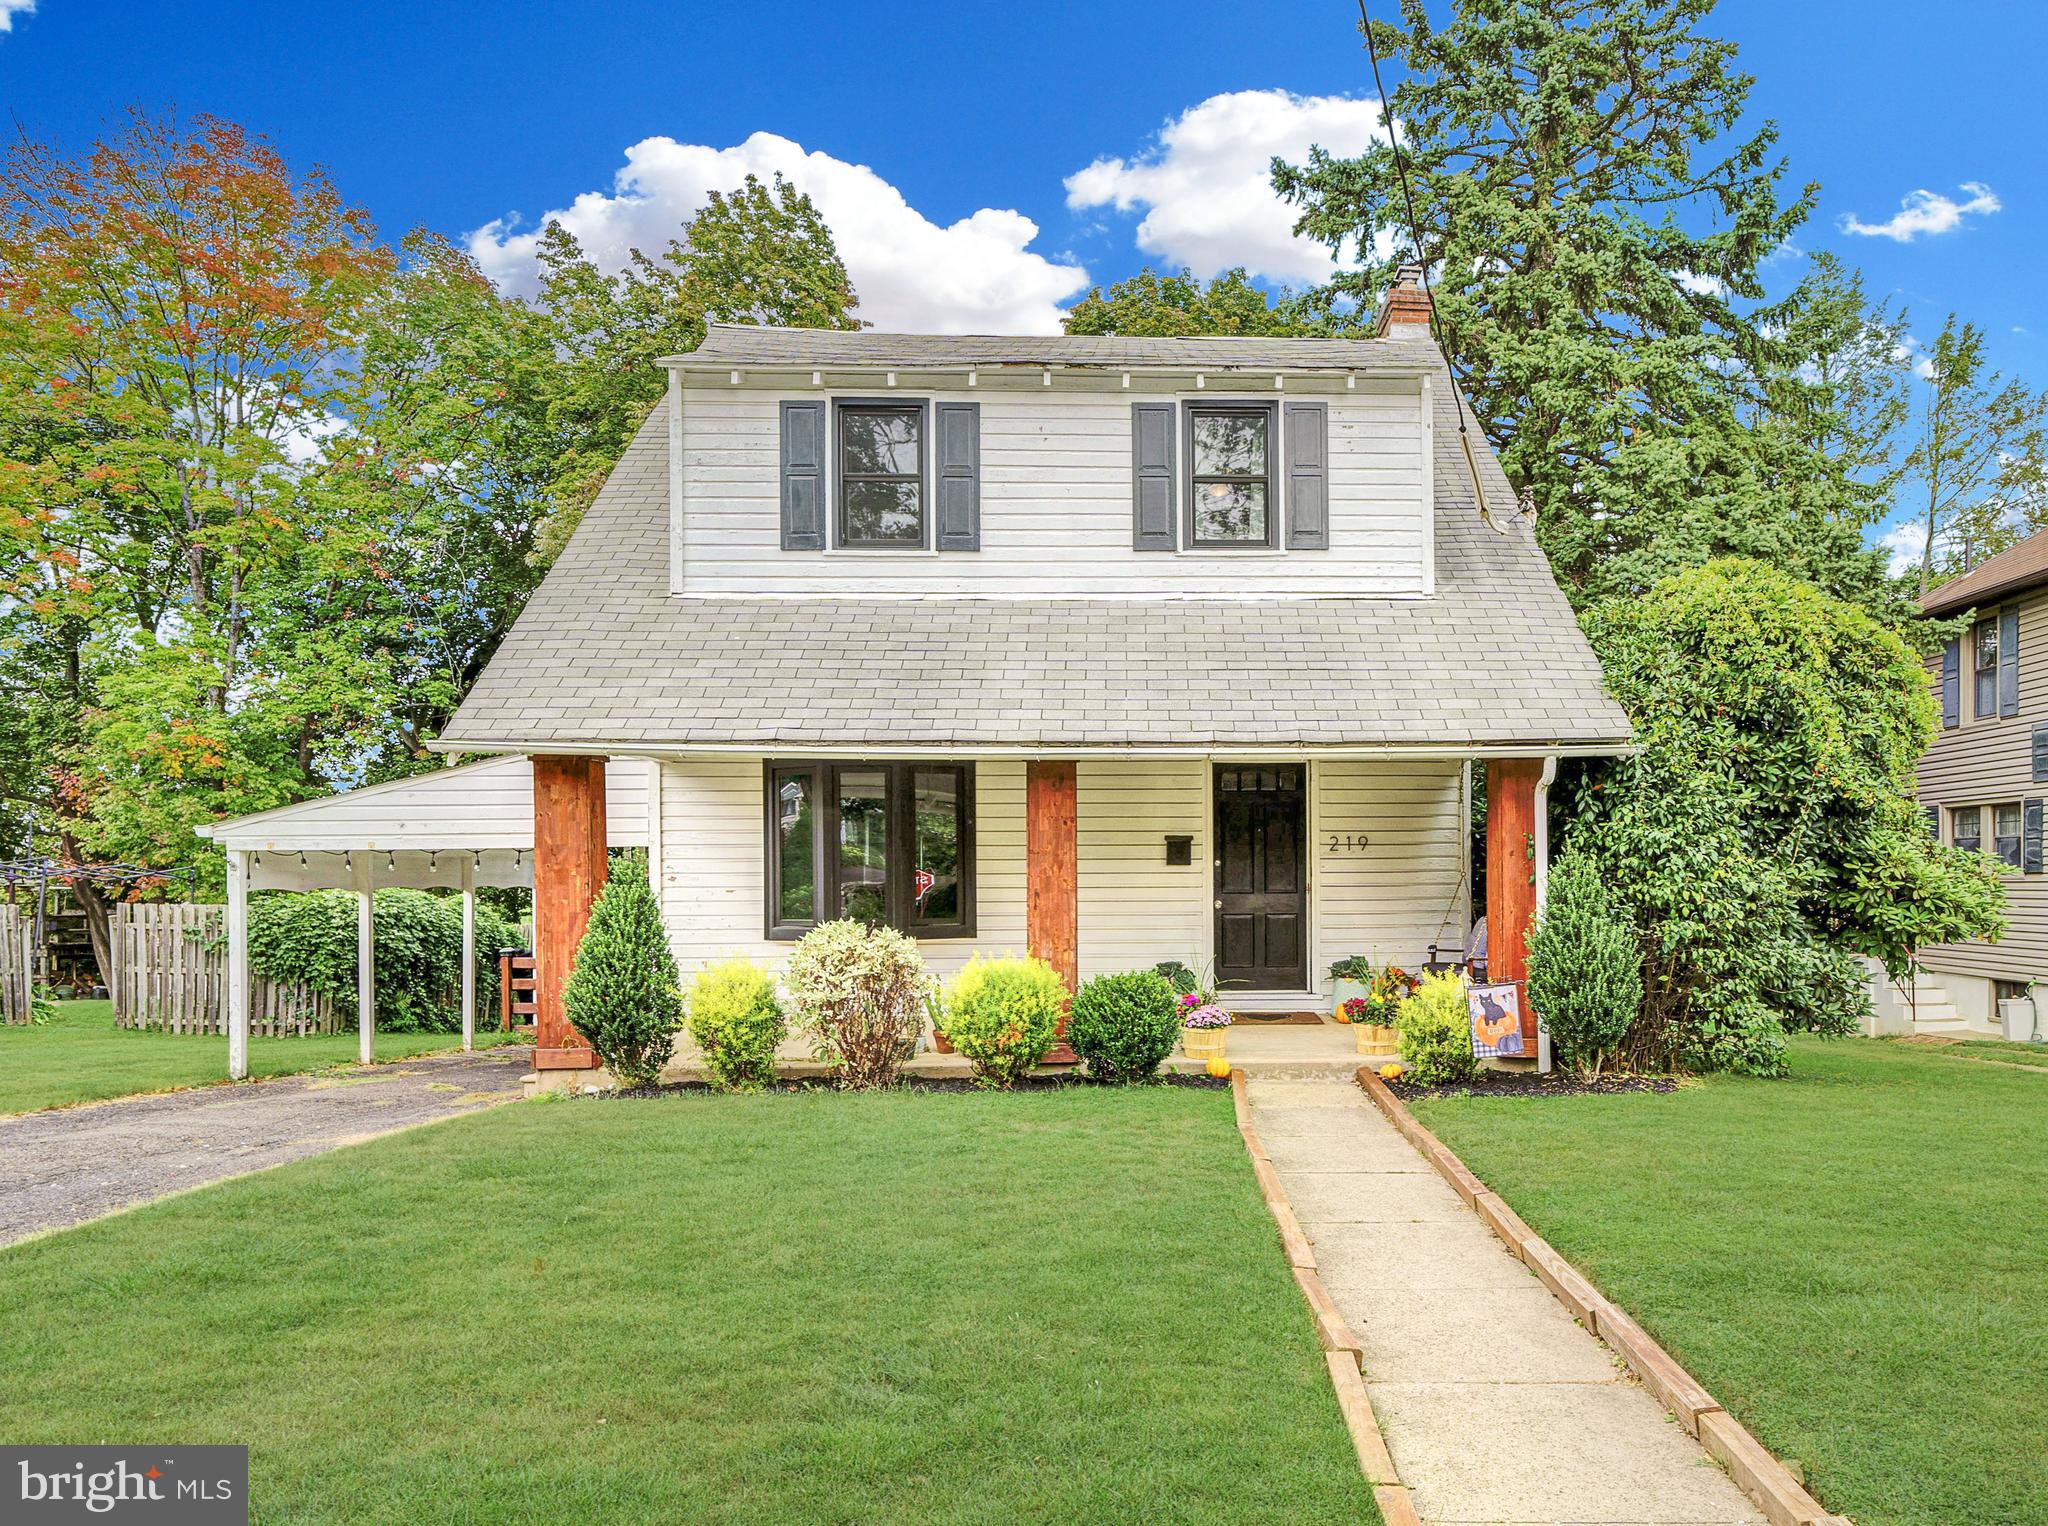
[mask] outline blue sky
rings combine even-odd
[[[377,3],[300,7],[215,0],[205,6],[101,0],[0,0],[0,103],[23,130],[80,147],[126,103],[221,113],[271,135],[295,162],[321,162],[392,238],[415,224],[472,240],[488,269],[517,286],[525,268],[519,232],[547,213],[568,210],[596,253],[656,240],[713,185],[751,169],[787,168],[823,202],[872,316],[889,327],[1046,328],[1088,282],[1110,282],[1144,265],[1247,263],[1276,279],[1313,279],[1322,256],[1293,244],[1257,173],[1269,153],[1370,132],[1369,81],[1350,0],[1290,0],[1256,9],[1201,0],[1090,5],[780,4]],[[1751,110],[1780,122],[1794,177],[1822,181],[1821,208],[1796,242],[1839,250],[1910,309],[1916,334],[1931,336],[1951,308],[1986,327],[2000,366],[2048,387],[2048,300],[2038,279],[2048,168],[2035,142],[2048,8],[2027,4],[1725,0],[1714,21],[1758,80]],[[1911,240],[1846,229],[1886,226],[1917,193],[1927,193]]]

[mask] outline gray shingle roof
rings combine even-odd
[[[1177,338],[1094,336],[923,335],[712,324],[699,349],[670,359],[669,364],[715,367],[949,366],[1168,367],[1274,370],[1355,370],[1361,374],[1409,374],[1432,367],[1435,354],[1424,335],[1398,327],[1391,336],[1377,339]]]
[[[1480,522],[1455,434],[1447,377],[1439,371],[1436,470],[1438,593],[1431,599],[1199,600],[785,599],[675,598],[668,593],[666,410],[651,414],[553,569],[436,746],[447,751],[518,751],[556,746],[629,751],[719,745],[798,751],[806,747],[978,745],[1059,748],[1209,745],[1603,746],[1625,742],[1630,732],[1526,522],[1500,535]],[[1497,519],[1513,519],[1513,497],[1491,454],[1482,450],[1482,471]]]

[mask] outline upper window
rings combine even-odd
[[[837,542],[849,547],[920,548],[927,544],[924,472],[924,410],[920,404],[840,403],[836,415],[837,463]]]
[[[972,765],[916,762],[912,763],[775,763],[767,767],[767,936],[777,939],[798,937],[818,922],[842,918],[892,926],[919,937],[958,937],[974,935]]]
[[[1997,620],[1993,618],[1978,621],[1974,626],[1972,638],[1974,686],[1974,714],[1978,719],[1997,715],[1997,677],[1999,650]]]
[[[1982,807],[1970,806],[1950,809],[1951,841],[1954,847],[1971,851],[1979,851],[1982,845]]]
[[[1195,547],[1278,546],[1278,497],[1273,469],[1276,409],[1268,403],[1190,404],[1187,409],[1189,482],[1188,544]]]
[[[2022,808],[2017,802],[1997,805],[1993,808],[1994,852],[2009,867],[2017,869],[2021,866]]]

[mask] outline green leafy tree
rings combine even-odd
[[[1284,289],[1271,294],[1253,285],[1241,266],[1216,275],[1206,286],[1187,269],[1163,276],[1149,267],[1105,290],[1096,286],[1068,310],[1063,323],[1069,335],[1323,337],[1355,337],[1370,332],[1370,314],[1332,289],[1303,294]]]
[[[855,293],[830,232],[811,199],[777,176],[770,186],[749,175],[738,191],[710,193],[708,202],[658,256],[633,250],[624,269],[608,274],[591,263],[570,231],[551,221],[540,239],[541,290],[538,304],[553,326],[565,373],[550,417],[567,438],[550,487],[556,509],[543,534],[538,554],[546,562],[559,552],[666,383],[657,359],[697,348],[711,321],[844,329],[857,328]]]
[[[2038,393],[1989,369],[1982,330],[1951,315],[1928,353],[1929,377],[1906,468],[1919,492],[1923,546],[1919,572],[1920,591],[1962,573],[2048,523],[2048,394]]]
[[[1593,765],[1575,783],[1571,845],[1592,860],[1642,938],[1645,995],[1641,1019],[1623,1044],[1623,1058],[1641,1067],[1731,1068],[1761,1075],[1782,1071],[1786,1031],[1852,1032],[1870,1008],[1861,955],[1902,977],[1919,947],[1998,935],[2003,894],[1992,862],[1936,843],[1913,796],[1916,762],[1934,736],[1937,716],[1924,665],[1902,638],[1859,610],[1774,567],[1726,558],[1671,576],[1641,599],[1612,599],[1590,611],[1584,623],[1616,697],[1634,720],[1638,754]]]
[[[1634,929],[1616,910],[1597,863],[1584,852],[1568,852],[1551,868],[1544,913],[1529,938],[1527,991],[1530,1003],[1548,1031],[1561,1062],[1587,1076],[1596,1076],[1636,1022],[1643,998],[1642,951]]]
[[[653,1085],[670,1058],[684,1013],[679,976],[642,854],[628,854],[615,863],[594,906],[563,993],[565,1013],[622,1087]]]
[[[1704,31],[1713,0],[1460,0],[1440,27],[1425,0],[1401,0],[1400,23],[1374,22],[1372,40],[1405,73],[1391,95],[1442,333],[1477,419],[1498,450],[1511,482],[1535,504],[1540,539],[1577,605],[1643,591],[1666,573],[1730,552],[1788,567],[1833,591],[1899,606],[1837,496],[1809,491],[1809,480],[1840,475],[1792,432],[1763,449],[1744,414],[1763,371],[1779,382],[1793,369],[1781,348],[1786,317],[1765,304],[1760,268],[1810,213],[1817,187],[1788,191],[1774,124],[1744,125],[1752,79],[1735,68],[1735,46]],[[1302,209],[1297,230],[1338,250],[1386,251],[1386,257],[1337,274],[1330,288],[1366,304],[1413,245],[1394,149],[1382,141],[1353,159],[1314,149],[1304,165],[1274,164],[1274,185]]]

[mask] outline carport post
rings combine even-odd
[[[372,867],[367,854],[355,866],[356,889],[358,900],[358,968],[359,1062],[365,1065],[372,1063],[374,1052],[374,927]]]
[[[476,1000],[475,891],[475,866],[473,858],[465,858],[462,862],[460,874],[462,909],[461,999],[462,1049],[466,1052],[473,1048]]]
[[[250,1019],[247,903],[249,852],[231,849],[227,854],[227,896],[226,919],[228,998],[229,1075],[232,1080],[246,1079],[248,1072],[248,1044]]]

